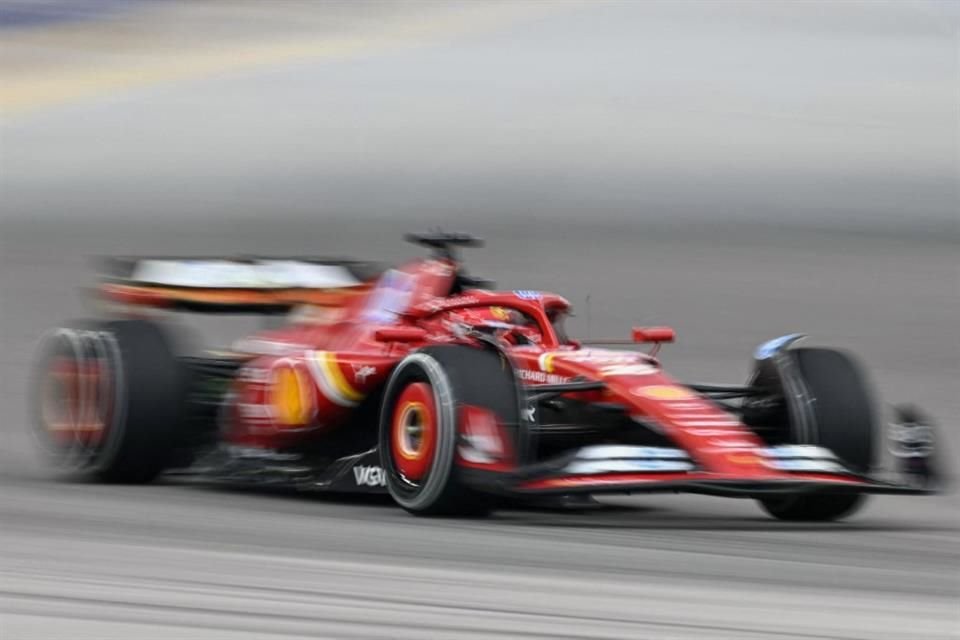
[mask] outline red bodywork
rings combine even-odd
[[[364,400],[380,390],[394,367],[407,353],[427,345],[471,341],[461,330],[464,323],[504,324],[500,339],[522,385],[528,389],[578,380],[603,381],[603,388],[566,394],[589,402],[618,404],[641,430],[655,424],[665,438],[688,454],[695,467],[685,472],[618,472],[564,475],[516,480],[511,489],[521,491],[637,489],[648,483],[751,481],[769,483],[808,481],[828,486],[865,484],[861,478],[843,473],[799,473],[776,470],[759,454],[766,445],[734,415],[672,379],[652,356],[636,351],[587,348],[559,334],[550,320],[566,313],[570,305],[560,296],[536,292],[496,292],[469,290],[451,295],[457,266],[446,259],[425,259],[385,272],[374,285],[303,322],[255,335],[236,346],[237,350],[252,355],[235,380],[224,438],[229,444],[275,450],[303,445],[341,428],[350,428],[351,419]],[[477,460],[460,454],[459,465],[505,475],[517,470],[511,442],[484,411],[465,405],[459,427],[467,437],[482,436],[499,455]],[[634,337],[639,341],[670,341],[673,336],[669,329],[656,328]]]

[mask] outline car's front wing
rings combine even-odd
[[[936,492],[936,486],[928,479],[904,477],[903,482],[892,482],[854,473],[845,468],[827,449],[806,446],[770,447],[744,453],[745,468],[742,474],[713,472],[702,469],[681,450],[661,447],[638,447],[622,445],[601,445],[583,448],[571,454],[506,473],[472,469],[463,469],[465,479],[480,490],[506,495],[595,494],[677,492],[752,498],[775,494],[822,493],[874,493],[923,495]]]

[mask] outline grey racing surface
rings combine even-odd
[[[0,465],[0,638],[533,638],[863,638],[953,638],[958,631],[958,504],[954,495],[929,498],[879,497],[848,522],[821,525],[785,524],[770,520],[750,501],[684,496],[605,497],[602,508],[582,511],[503,510],[484,520],[430,520],[411,517],[387,501],[232,490],[172,479],[148,486],[110,486],[58,482],[42,469],[27,437],[30,350],[47,327],[84,313],[80,288],[91,283],[86,256],[105,253],[319,253],[397,260],[419,253],[399,236],[418,222],[212,222],[194,227],[85,222],[6,223],[0,277],[3,305],[3,442]],[[502,288],[544,288],[566,293],[578,308],[573,333],[612,337],[625,336],[631,323],[673,323],[680,342],[664,349],[664,364],[684,379],[729,382],[745,379],[753,344],[782,333],[808,330],[817,341],[852,348],[863,356],[886,399],[918,401],[950,428],[960,415],[956,387],[954,259],[953,245],[935,240],[806,231],[567,224],[553,227],[460,221],[457,226],[488,237],[488,248],[466,252],[471,272],[498,280]],[[256,321],[195,319],[204,343],[215,345],[256,326]],[[953,438],[946,458],[957,459]]]

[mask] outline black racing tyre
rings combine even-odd
[[[155,323],[143,320],[122,320],[97,323],[80,323],[52,332],[43,342],[34,387],[34,422],[37,439],[56,468],[67,475],[92,478],[103,482],[142,483],[151,481],[171,462],[184,420],[188,387],[185,367],[176,357],[170,336]]]
[[[808,495],[771,498],[764,498],[760,500],[761,505],[768,514],[780,520],[798,522],[830,522],[852,515],[862,507],[866,497],[862,494],[812,494]]]
[[[793,433],[792,442],[822,446],[833,451],[848,468],[860,473],[868,473],[874,461],[877,429],[877,416],[872,392],[868,379],[857,361],[845,352],[822,348],[799,348],[792,351],[804,384],[812,402],[814,421],[813,429],[806,433]],[[825,493],[761,499],[760,504],[769,514],[781,520],[798,521],[832,521],[851,515],[864,505],[866,495],[852,493]]]
[[[425,348],[409,355],[397,365],[385,388],[379,427],[379,448],[388,490],[398,505],[416,515],[474,516],[486,514],[493,506],[492,497],[477,492],[464,482],[455,461],[458,434],[459,406],[465,403],[491,410],[503,425],[517,425],[520,416],[518,389],[511,365],[501,354],[494,350],[452,345]]]

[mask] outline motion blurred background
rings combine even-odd
[[[129,221],[211,218],[427,219],[460,225],[481,219],[650,223],[741,222],[937,234],[957,230],[957,4],[952,2],[470,2],[314,1],[240,2],[153,0],[5,0],[0,6],[3,25],[4,209],[12,217],[120,218]]]
[[[0,638],[118,637],[380,637],[949,638],[958,633],[958,501],[954,495],[928,500],[881,498],[849,524],[807,528],[767,522],[751,503],[688,497],[628,499],[595,514],[505,513],[486,523],[417,522],[389,506],[219,493],[175,486],[132,488],[52,484],[39,469],[24,429],[31,351],[45,328],[85,313],[81,288],[91,283],[87,256],[112,253],[348,255],[393,262],[418,251],[401,243],[401,232],[438,225],[487,237],[488,248],[466,255],[471,270],[511,287],[555,289],[578,307],[574,333],[624,337],[631,324],[672,324],[681,341],[665,350],[665,364],[683,377],[734,382],[746,377],[753,344],[795,330],[861,354],[885,398],[924,404],[947,428],[947,459],[958,460],[958,321],[960,178],[960,5],[948,0],[818,2],[497,1],[487,2],[124,0],[0,0],[0,549]],[[243,326],[206,323],[203,339],[215,345]]]

